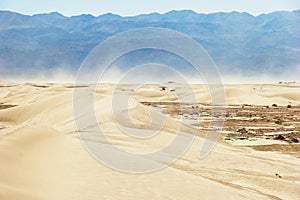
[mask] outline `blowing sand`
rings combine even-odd
[[[161,148],[174,138],[174,133],[180,124],[180,118],[186,117],[189,127],[197,131],[197,136],[190,148],[181,158],[167,168],[151,173],[137,175],[115,171],[103,165],[94,159],[82,145],[75,127],[73,111],[73,86],[69,84],[22,84],[0,83],[0,200],[20,199],[24,200],[45,199],[158,199],[295,199],[300,199],[300,160],[298,152],[299,146],[295,139],[299,139],[300,99],[300,85],[294,84],[270,85],[226,85],[225,90],[228,113],[222,135],[212,153],[202,160],[198,158],[207,128],[206,120],[209,116],[210,95],[206,91],[205,86],[197,85],[192,86],[199,104],[195,105],[188,105],[184,111],[179,111],[176,106],[176,96],[171,92],[178,90],[184,93],[184,89],[178,84],[154,85],[145,85],[134,93],[134,98],[127,110],[136,127],[124,120],[121,125],[142,134],[147,132],[152,121],[149,112],[152,108],[168,117],[161,134],[149,139],[140,141],[125,134],[115,125],[110,103],[114,85],[103,84],[94,92],[96,113],[99,123],[111,142],[130,152],[147,153]],[[193,110],[198,109],[202,112],[200,123],[194,123]],[[129,92],[136,86],[124,85],[119,93]],[[284,139],[275,139],[279,135],[284,136]],[[86,136],[86,140],[98,141]],[[122,117],[123,109],[117,116]],[[90,86],[81,86],[82,90]],[[288,110],[287,105],[293,107]]]

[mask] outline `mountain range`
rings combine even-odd
[[[0,11],[0,80],[9,77],[25,74],[33,76],[41,71],[50,71],[63,69],[75,74],[80,65],[84,59],[94,47],[107,38],[117,33],[135,28],[150,27],[159,27],[171,29],[181,32],[191,37],[206,49],[222,73],[232,74],[237,73],[246,75],[253,74],[279,74],[289,72],[293,73],[300,68],[300,10],[294,11],[280,11],[256,16],[243,12],[200,14],[190,10],[182,10],[180,11],[172,11],[164,14],[154,13],[128,17],[124,17],[110,13],[98,16],[87,14],[76,16],[68,17],[56,12],[29,16],[9,11]]]

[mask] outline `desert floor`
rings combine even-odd
[[[131,85],[115,86],[111,84],[100,84],[88,95],[93,95],[97,122],[94,126],[99,126],[111,143],[129,152],[138,153],[147,153],[159,150],[171,141],[184,122],[186,134],[191,130],[196,131],[195,139],[188,150],[177,161],[165,168],[154,172],[142,174],[133,174],[114,170],[98,162],[86,149],[82,143],[82,139],[98,145],[105,145],[97,140],[97,132],[92,135],[83,129],[77,130],[74,117],[85,119],[85,113],[75,114],[73,109],[74,101],[74,90],[81,91],[89,90],[90,85],[75,86],[71,84],[0,83],[0,200],[20,199],[24,200],[45,199],[150,199],[295,199],[300,199],[300,148],[299,144],[300,134],[300,84],[269,84],[225,85],[226,105],[226,113],[212,116],[213,109],[210,95],[204,85],[191,85],[198,103],[179,101],[176,95],[187,96],[184,86],[170,82],[163,85],[154,84],[138,87]],[[199,153],[205,139],[207,131],[215,128],[210,126],[210,121],[225,118],[224,125],[217,143],[212,152],[203,159],[199,159]],[[145,140],[136,139],[125,134],[115,123],[115,116],[119,117],[122,126],[141,134],[147,133],[151,127],[159,128],[158,119],[151,119],[151,112],[167,117],[160,134]],[[112,114],[112,95],[132,94],[127,109],[116,109]],[[128,124],[128,118],[122,118],[124,113],[128,113],[132,122]]]

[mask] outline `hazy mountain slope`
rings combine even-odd
[[[47,14],[41,14],[30,16],[23,15],[7,11],[0,11],[0,78],[27,72],[32,75],[37,71],[62,68],[74,73],[85,57],[97,44],[113,34],[134,28],[147,27],[160,27],[173,29],[189,35],[205,48],[223,73],[240,73],[245,74],[266,73],[279,74],[285,71],[299,69],[300,58],[299,54],[300,48],[300,11],[288,12],[283,11],[260,15],[255,17],[247,13],[240,13],[236,12],[226,13],[200,14],[187,10],[174,11],[164,14],[153,13],[130,17],[123,17],[109,13],[101,16],[83,15],[70,17],[66,17],[56,12]]]

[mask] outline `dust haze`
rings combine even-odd
[[[181,71],[168,66],[159,69],[154,65],[149,64],[138,67],[134,67],[130,69],[123,69],[117,66],[111,67],[102,74],[102,76],[99,74],[98,82],[107,83],[128,83],[132,84],[137,83],[152,82],[163,83],[171,81],[174,82],[182,82],[196,84],[203,84],[207,82],[202,78],[200,73],[197,72],[193,69]],[[7,68],[4,73],[1,69],[0,78],[0,82],[23,82],[46,83],[76,83],[77,70],[68,69],[63,67],[51,69],[41,69],[29,72],[25,71],[10,71]],[[300,82],[299,73],[300,75],[300,65],[291,67],[279,74],[272,74],[272,72],[265,73],[258,72],[254,74],[248,75],[241,73],[220,72],[221,81],[225,84],[246,84],[251,83],[272,84],[290,82]],[[90,71],[91,75],[95,71]],[[85,75],[89,78],[89,74]]]

